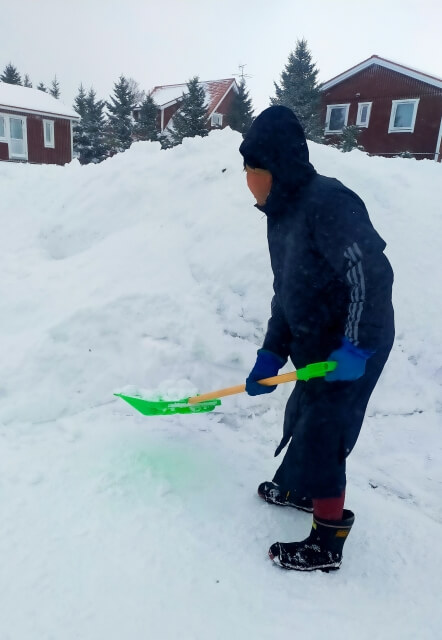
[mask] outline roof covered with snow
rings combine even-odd
[[[442,89],[442,79],[394,61],[383,58],[377,55],[372,55],[371,57],[345,71],[337,76],[324,83],[321,87],[321,90],[325,90],[332,87],[359,72],[375,64],[389,69]]]
[[[76,119],[80,116],[72,109],[66,106],[62,102],[51,95],[40,90],[21,86],[0,82],[0,108],[28,112],[33,112],[67,118]]]
[[[213,113],[232,85],[236,87],[236,80],[233,78],[219,80],[199,82],[198,85],[203,87],[206,95],[206,104],[209,116]],[[186,83],[178,84],[157,86],[149,93],[158,106],[163,108],[172,104],[181,98],[188,91]]]

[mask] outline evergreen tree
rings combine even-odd
[[[21,77],[17,69],[10,62],[5,68],[2,75],[0,77],[0,81],[5,83],[17,85],[22,85]]]
[[[84,130],[84,134],[89,143],[88,151],[84,155],[84,163],[98,163],[105,159],[108,155],[108,148],[106,138],[106,124],[104,112],[105,102],[101,100],[96,100],[96,94],[92,87],[85,100],[86,109],[86,113]]]
[[[86,99],[87,95],[82,84],[80,84],[79,91],[75,99],[73,107],[80,117],[83,118],[85,117],[87,110],[86,103]]]
[[[253,112],[252,101],[246,88],[245,81],[243,78],[238,86],[238,93],[234,93],[234,96],[230,111],[227,120],[230,127],[235,130],[245,135],[253,122]]]
[[[320,107],[320,93],[317,81],[318,70],[313,62],[306,40],[297,40],[295,51],[290,53],[287,64],[281,75],[280,85],[274,82],[276,97],[271,99],[271,105],[284,105],[294,111],[304,129],[307,138],[318,141],[322,141],[322,135],[319,117]]]
[[[181,144],[185,137],[207,136],[209,132],[207,125],[207,112],[205,104],[206,98],[204,89],[199,83],[199,78],[196,76],[187,83],[188,92],[183,94],[181,106],[174,116],[172,123],[171,138],[174,145]]]
[[[80,163],[84,163],[83,161],[89,149],[89,141],[85,131],[87,116],[87,96],[82,84],[79,86],[79,91],[75,99],[73,107],[76,112],[80,116],[80,120],[74,123],[73,130],[73,143],[74,151],[78,156]]]
[[[160,132],[158,122],[158,109],[152,97],[149,95],[143,99],[139,113],[139,119],[134,128],[135,133],[138,140],[148,140],[155,141],[159,139]]]
[[[43,91],[43,92],[47,93],[47,89],[44,84],[45,83],[41,82],[37,85],[37,89]]]
[[[364,147],[358,143],[358,138],[361,131],[358,126],[354,125],[344,126],[342,133],[339,137],[339,140],[335,146],[343,152],[348,152],[354,149],[358,149],[362,151],[365,151]]]
[[[51,87],[49,90],[49,92],[54,98],[59,99],[60,95],[60,90],[59,83],[56,76],[55,76],[53,80],[52,79]]]
[[[108,141],[112,152],[124,151],[129,148],[131,144],[134,125],[132,114],[135,104],[134,96],[130,88],[128,80],[124,76],[120,76],[118,82],[114,84],[114,97],[111,96],[111,101],[106,103],[107,108],[109,112],[108,127]]]
[[[164,150],[170,149],[171,148],[175,145],[172,138],[171,134],[168,130],[167,128],[162,132],[160,132],[158,136],[158,140],[161,144],[161,148]]]
[[[108,155],[108,148],[106,142],[106,123],[104,113],[105,102],[101,100],[96,100],[96,94],[92,87],[87,95],[82,85],[80,85],[79,91],[74,103],[73,107],[80,117],[80,121],[75,123],[74,128],[74,139],[73,137],[74,148],[81,164],[98,163],[105,159]]]
[[[32,88],[32,82],[31,82],[28,74],[25,74],[23,82],[23,86],[28,88]]]

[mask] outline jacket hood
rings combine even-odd
[[[276,190],[281,196],[291,196],[303,184],[309,180],[316,172],[309,160],[309,153],[303,129],[296,116],[291,109],[283,106],[272,106],[263,111],[254,121],[239,148],[246,164],[254,168],[262,168],[271,172],[273,179],[272,196]]]

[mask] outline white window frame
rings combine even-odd
[[[43,119],[43,129],[44,147],[47,148],[55,148],[55,124],[53,120]],[[51,139],[47,142],[46,133],[46,124],[50,124],[51,126]]]
[[[5,122],[5,136],[0,138],[0,142],[4,142],[8,144],[8,153],[9,159],[28,160],[27,129],[27,120],[26,116],[10,114],[11,113],[0,113],[0,117],[4,118]],[[10,122],[10,118],[21,120],[23,125],[23,135],[24,153],[22,154],[12,153],[11,149]]]
[[[223,122],[223,114],[219,113],[212,113],[211,120],[211,126],[216,127],[221,127]]]
[[[393,100],[392,105],[390,119],[389,124],[388,133],[413,133],[414,131],[418,107],[420,99],[418,98],[416,99],[409,99]],[[408,104],[410,103],[414,105],[414,106],[411,124],[409,127],[395,127],[394,122],[398,105],[403,104]]]
[[[437,163],[439,161],[439,157],[440,153],[442,138],[442,118],[441,116],[440,126],[437,141],[434,159]]]
[[[0,114],[0,118],[3,119],[4,123],[4,134],[6,135],[2,136],[0,134],[0,142],[8,142],[7,131],[7,116],[3,114]]]
[[[370,119],[372,104],[372,102],[360,102],[362,103],[358,103],[358,109],[356,121],[356,125],[359,127],[364,128],[368,128]],[[361,119],[362,109],[367,106],[367,114],[366,121],[362,123]]]
[[[347,125],[350,105],[350,102],[345,104],[335,104],[327,105],[326,121],[325,128],[325,134],[331,135],[336,134],[342,133],[344,127],[348,126]],[[342,129],[336,130],[331,130],[329,127],[331,117],[331,113],[334,108],[345,108],[345,113],[344,124]]]

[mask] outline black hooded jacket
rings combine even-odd
[[[255,120],[240,147],[245,163],[252,167],[270,170],[273,179],[271,191],[264,206],[257,206],[267,215],[269,249],[274,279],[274,292],[269,323],[263,347],[286,358],[290,355],[297,368],[314,361],[327,359],[331,351],[339,346],[344,335],[357,347],[374,352],[392,343],[394,331],[391,299],[393,276],[391,267],[383,252],[386,244],[373,227],[364,204],[357,195],[337,180],[319,175],[309,161],[309,153],[302,127],[292,111],[284,106],[274,106],[263,111]]]

